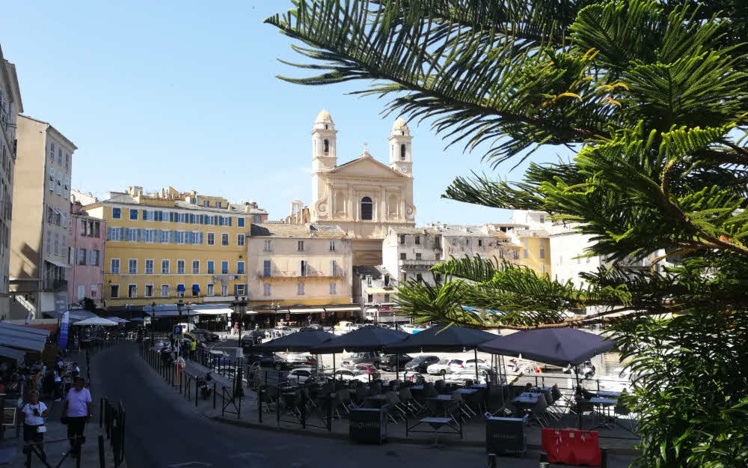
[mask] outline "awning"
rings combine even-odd
[[[192,288],[193,293],[198,293],[200,292],[200,288],[199,284],[194,284],[193,283]]]
[[[395,292],[394,290],[379,288],[368,288],[364,291],[368,294],[391,294]]]
[[[177,287],[177,291],[180,292],[184,292],[185,290],[185,288],[183,284],[179,284]]]
[[[40,352],[44,349],[47,338],[40,335],[35,335],[18,333],[14,333],[7,330],[0,330],[0,346],[15,348]]]
[[[328,312],[351,312],[360,311],[362,307],[358,306],[347,306],[343,307],[325,307],[325,311]]]
[[[13,331],[21,333],[25,333],[33,335],[37,335],[45,337],[45,338],[50,335],[50,331],[46,329],[35,328],[28,326],[11,324],[0,320],[0,330],[6,330]]]
[[[325,309],[321,308],[312,308],[306,309],[300,308],[297,308],[293,309],[289,309],[290,313],[293,314],[315,313],[321,313],[325,312]]]
[[[70,265],[66,263],[55,260],[51,260],[47,259],[45,261],[54,265],[58,267],[65,268],[71,268],[71,265]]]
[[[16,360],[19,363],[23,362],[26,353],[23,351],[2,346],[0,346],[0,356]]]
[[[198,315],[217,315],[232,314],[233,310],[229,308],[215,308],[211,309],[198,309],[193,311]],[[157,314],[159,313],[157,310]]]

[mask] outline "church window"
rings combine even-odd
[[[324,145],[324,153],[327,154],[329,153],[329,140],[325,139],[323,143]]]
[[[361,220],[373,220],[373,203],[371,197],[364,197],[361,201]]]
[[[401,144],[400,147],[400,157],[401,161],[405,161],[406,159],[406,146],[405,144]]]

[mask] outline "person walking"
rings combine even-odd
[[[42,460],[46,460],[46,454],[43,441],[46,429],[44,425],[44,420],[48,415],[48,408],[44,403],[39,401],[39,393],[35,390],[29,391],[29,402],[23,406],[22,411],[24,418],[23,436],[24,444],[24,453],[33,447],[37,448],[41,456]]]
[[[56,369],[52,372],[54,372],[54,397],[56,402],[61,401],[62,397],[62,385],[61,370]]]
[[[191,340],[190,345],[189,358],[194,361],[196,356],[197,340]]]
[[[74,387],[70,389],[66,397],[63,409],[63,414],[68,425],[68,437],[70,444],[73,457],[80,456],[80,450],[81,446],[85,441],[84,434],[86,422],[92,417],[92,398],[88,389],[84,387],[84,378],[80,376],[75,378]]]

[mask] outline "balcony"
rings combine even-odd
[[[54,280],[52,283],[53,290],[58,291],[67,291],[68,285],[68,284],[67,280],[61,280],[57,279],[59,280]]]
[[[320,280],[341,279],[345,277],[342,271],[337,271],[333,274],[325,272],[315,271],[307,271],[301,273],[297,272],[279,271],[271,271],[269,275],[266,275],[265,272],[261,271],[257,273],[257,278],[263,281],[273,281],[294,280],[298,281],[303,280]]]
[[[429,268],[435,265],[442,260],[406,259],[399,259],[399,265],[408,268]]]

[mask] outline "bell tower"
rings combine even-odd
[[[390,150],[389,167],[407,176],[412,178],[412,162],[411,143],[412,137],[406,122],[402,117],[399,117],[393,125],[389,139],[390,145]]]
[[[312,173],[335,169],[337,163],[336,150],[336,137],[337,131],[335,130],[334,123],[330,115],[326,110],[322,110],[318,115],[315,121],[312,132],[313,146],[313,164]]]

